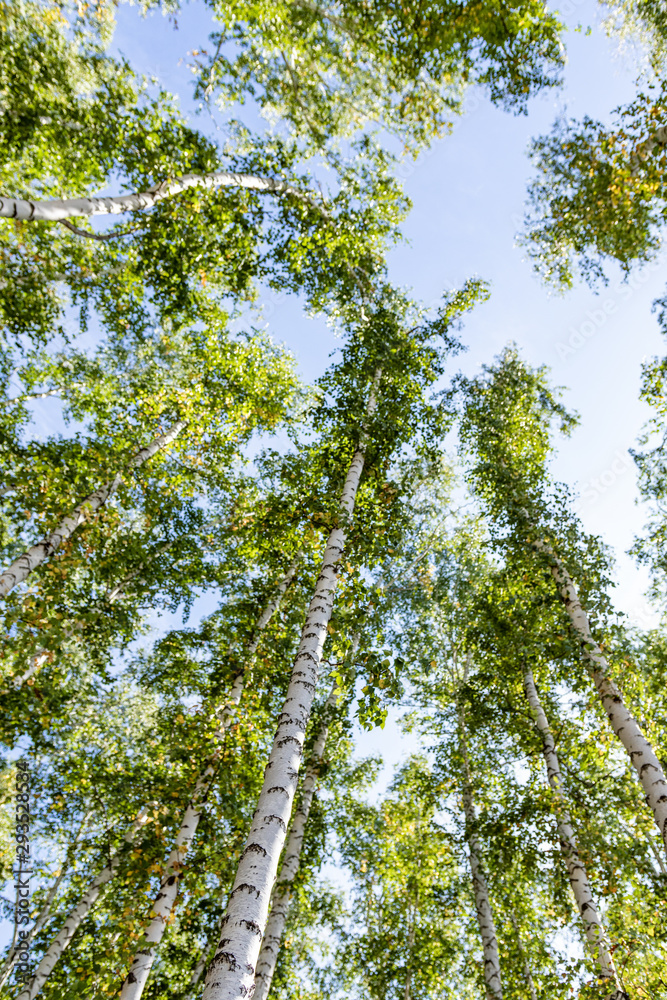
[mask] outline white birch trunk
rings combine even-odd
[[[97,874],[76,906],[70,911],[61,929],[48,948],[27,984],[17,996],[15,1000],[33,1000],[38,995],[61,956],[69,946],[76,932],[96,902],[103,888],[115,875],[121,860],[121,852],[119,848],[112,852],[108,864]],[[131,844],[148,819],[147,813],[142,811],[124,836],[124,844]]]
[[[364,465],[368,436],[364,429],[348,470],[339,505],[340,525],[333,528],[329,534],[316,587],[308,609],[284,704],[278,720],[278,724],[251,830],[241,857],[225,914],[220,942],[207,974],[203,1000],[243,1000],[253,994],[257,959],[266,923],[271,893],[285,839],[298,779],[305,735],[315,694],[320,660],[333,608],[342,555]],[[366,409],[367,418],[375,412],[381,373],[377,370]]]
[[[598,966],[601,978],[617,980],[617,976],[603,924],[597,909],[585,867],[581,860],[564,793],[560,765],[553,736],[545,713],[539,698],[532,671],[527,669],[524,675],[524,688],[542,743],[549,784],[554,794],[555,813],[561,848],[573,894],[584,928],[585,935],[591,952]]]
[[[91,514],[102,507],[122,482],[123,474],[119,472],[112,481],[97,489],[83,500],[70,514],[66,516],[50,534],[19,557],[0,575],[0,596],[5,596],[18,584],[24,581],[33,570],[53,554]],[[153,442],[135,454],[129,462],[129,468],[137,468],[174,441],[187,424],[180,420],[165,433],[155,438]]]
[[[491,907],[488,886],[483,869],[481,848],[475,831],[476,816],[472,793],[472,785],[465,733],[465,724],[462,710],[459,708],[460,732],[460,747],[463,760],[463,778],[462,795],[466,826],[466,838],[469,850],[469,860],[472,878],[476,912],[482,943],[484,963],[484,975],[488,1000],[502,1000],[503,992],[499,954],[495,924]]]
[[[566,569],[550,547],[543,540],[532,541],[533,547],[547,555],[551,563],[551,572],[573,627],[581,641],[583,654],[589,666],[596,687],[615,734],[623,745],[638,775],[667,851],[667,781],[660,761],[652,746],[643,733],[638,723],[624,703],[620,691],[609,675],[609,665],[599,645],[592,634],[587,613],[582,606],[573,582]]]
[[[48,921],[50,913],[50,908],[58,888],[65,874],[64,870],[55,880],[50,889],[45,902],[35,922],[21,942],[21,949],[25,948]],[[19,951],[14,940],[0,972],[0,990],[9,978],[16,963]]]
[[[129,972],[122,985],[120,1000],[139,1000],[145,988],[163,936],[174,910],[184,866],[202,814],[205,800],[216,774],[224,746],[224,736],[230,722],[233,710],[240,702],[244,687],[246,672],[253,660],[263,632],[278,607],[287,588],[294,577],[298,564],[298,557],[291,565],[280,581],[272,598],[263,610],[255,626],[253,635],[245,650],[244,670],[235,678],[230,695],[219,711],[220,720],[216,735],[219,745],[209,758],[205,767],[197,779],[193,793],[187,806],[172,850],[168,859],[159,890],[153,904],[151,918],[143,936],[141,946],[134,956]]]
[[[51,906],[58,890],[66,874],[81,834],[91,814],[87,812],[84,816],[73,840],[70,844],[58,874],[48,891],[45,901],[33,925],[27,934],[22,940],[22,947],[28,945],[48,921],[51,915]],[[18,957],[18,951],[14,941],[0,973],[0,990],[10,976]]]
[[[220,172],[207,175],[187,174],[179,178],[167,179],[144,191],[112,197],[90,197],[74,199],[35,201],[22,199],[0,198],[0,218],[11,218],[19,220],[57,222],[78,217],[100,215],[116,215],[134,211],[150,209],[161,201],[179,194],[191,188],[213,190],[223,187],[237,187],[265,193],[296,196],[302,200],[312,201],[310,196],[285,182],[271,177],[265,178],[248,174],[229,172]]]
[[[302,847],[312,803],[315,795],[321,763],[328,735],[330,717],[336,705],[337,687],[334,681],[324,708],[323,722],[312,750],[312,756],[303,781],[301,799],[293,819],[286,845],[283,863],[276,884],[257,965],[254,1000],[265,1000],[269,993],[280,949],[291,902],[291,889],[299,868]]]

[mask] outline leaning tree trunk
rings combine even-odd
[[[568,872],[569,879],[589,947],[598,967],[601,978],[614,980],[618,984],[617,976],[604,927],[595,903],[587,873],[579,855],[578,848],[563,790],[563,784],[559,761],[552,732],[538,694],[531,669],[526,669],[524,676],[524,688],[542,743],[548,778],[555,800],[555,811],[561,849]]]
[[[33,925],[22,940],[23,949],[28,945],[47,923],[51,915],[51,906],[59,888],[67,872],[80,835],[88,819],[90,814],[86,812],[73,841],[69,845],[59,873],[50,887],[43,905],[37,916]],[[0,974],[0,990],[9,978],[17,961],[19,951],[14,941],[8,952]]]
[[[547,543],[539,540],[532,542],[533,547],[548,556],[551,564],[550,568],[573,628],[579,636],[584,657],[589,666],[596,687],[615,734],[625,748],[632,764],[636,770],[667,851],[667,782],[662,765],[651,744],[643,733],[638,723],[624,703],[620,691],[609,675],[609,664],[591,630],[589,618],[580,601],[574,584],[565,567]]]
[[[20,556],[0,575],[0,596],[5,596],[18,584],[24,581],[32,571],[54,553],[90,515],[102,507],[123,481],[123,473],[118,473],[112,481],[100,487],[84,499],[70,514],[65,517],[51,533]],[[129,468],[136,468],[142,465],[159,451],[170,445],[186,426],[186,422],[178,421],[165,433],[155,438],[151,444],[143,448],[134,455],[129,463]]]
[[[274,595],[263,610],[255,626],[251,640],[244,651],[243,669],[235,678],[229,698],[218,712],[220,721],[215,737],[218,744],[198,777],[191,797],[187,806],[163,875],[160,886],[152,907],[152,917],[144,933],[140,948],[136,953],[121,989],[120,1000],[139,1000],[143,993],[163,935],[175,905],[185,862],[198,827],[206,799],[216,775],[224,749],[224,736],[229,726],[234,708],[240,703],[248,670],[252,663],[263,632],[278,607],[297,570],[299,557],[296,558],[277,585]]]
[[[339,523],[329,534],[318,579],[307,613],[286,696],[278,723],[250,833],[241,857],[223,921],[221,941],[207,974],[203,1000],[242,1000],[253,993],[256,964],[266,923],[271,893],[285,839],[298,779],[305,735],[315,695],[320,660],[333,608],[342,555],[364,465],[368,434],[364,428],[348,470],[339,505]],[[381,373],[377,370],[366,409],[366,419],[375,412]]]
[[[336,703],[337,687],[334,681],[324,708],[323,722],[312,750],[312,756],[304,778],[300,803],[294,817],[286,845],[283,863],[275,888],[257,965],[253,1000],[266,1000],[270,990],[291,902],[292,886],[299,869],[301,852],[308,820],[316,789],[322,759],[328,735],[330,718]]]
[[[465,732],[465,722],[463,712],[459,707],[460,747],[463,764],[462,795],[466,830],[465,834],[469,850],[469,859],[473,885],[476,912],[482,943],[484,962],[484,975],[488,1000],[503,1000],[503,991],[497,938],[487,882],[483,869],[481,848],[475,831],[476,817],[472,791],[472,784]]]
[[[121,847],[113,851],[107,864],[95,877],[80,900],[67,916],[61,929],[48,948],[27,984],[17,996],[15,1000],[33,1000],[40,992],[61,956],[69,946],[77,930],[96,902],[104,886],[115,876],[121,861]],[[124,845],[133,843],[141,829],[149,819],[147,813],[142,810],[124,836]]]
[[[266,193],[291,195],[314,204],[315,198],[281,180],[234,172],[219,172],[207,175],[191,174],[165,180],[144,191],[112,197],[88,197],[75,199],[34,201],[24,199],[0,198],[0,217],[29,221],[61,222],[71,218],[98,215],[114,215],[151,208],[164,199],[175,196],[191,188],[213,190],[223,187],[237,187]]]

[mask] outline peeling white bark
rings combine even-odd
[[[660,761],[652,746],[643,733],[638,723],[624,703],[620,691],[610,676],[609,665],[599,645],[592,634],[588,616],[581,604],[574,584],[565,567],[548,544],[540,539],[532,542],[534,548],[548,556],[552,574],[572,625],[581,641],[583,655],[589,667],[603,706],[608,716],[614,732],[624,747],[644,789],[646,800],[653,814],[667,851],[667,781]]]
[[[83,500],[70,514],[65,517],[51,533],[20,556],[0,575],[0,596],[6,596],[18,584],[24,581],[32,571],[54,553],[90,515],[102,507],[123,481],[123,473],[118,473],[112,481],[97,489]],[[166,432],[155,438],[153,442],[136,453],[128,464],[128,468],[137,468],[153,457],[156,453],[171,444],[186,426],[185,422],[179,421]]]
[[[315,695],[320,660],[332,612],[342,556],[364,464],[368,438],[364,430],[349,467],[339,505],[340,522],[329,534],[316,587],[308,609],[284,704],[278,719],[278,724],[251,830],[241,857],[223,921],[221,940],[207,974],[203,1000],[244,1000],[254,992],[255,968],[266,923],[271,893],[285,839],[298,779],[305,735]],[[381,373],[377,370],[366,409],[367,418],[375,412]]]
[[[244,688],[246,673],[252,663],[264,630],[278,607],[297,570],[298,561],[297,557],[278,583],[273,596],[263,610],[255,626],[252,638],[244,651],[244,670],[235,678],[229,698],[215,712],[221,717],[215,736],[218,744],[197,779],[164,871],[159,890],[153,904],[151,918],[121,989],[120,1000],[138,1000],[142,996],[166,928],[172,916],[178,893],[186,859],[198,827],[206,799],[216,775],[224,747],[224,737],[234,709],[240,702]]]
[[[121,848],[113,851],[107,864],[96,876],[76,906],[70,911],[61,929],[48,948],[24,989],[17,995],[16,1000],[33,1000],[38,995],[61,956],[69,946],[77,930],[96,902],[104,886],[115,876],[121,860]],[[125,835],[123,844],[131,844],[148,820],[147,811],[141,811]]]
[[[291,195],[315,204],[314,199],[286,182],[270,177],[260,177],[243,173],[219,172],[207,175],[187,174],[179,178],[167,179],[144,191],[112,197],[90,197],[74,199],[35,201],[23,199],[0,198],[0,217],[29,221],[57,222],[77,217],[100,215],[116,215],[128,212],[149,209],[161,201],[179,194],[191,188],[213,190],[224,187],[235,187],[253,190],[263,193],[282,195]]]
[[[472,783],[465,731],[465,721],[462,709],[459,705],[460,750],[463,762],[463,772],[462,795],[466,826],[466,838],[468,845],[476,912],[482,943],[484,963],[484,975],[487,993],[487,1000],[503,1000],[503,990],[496,929],[490,902],[488,886],[483,868],[481,848],[475,830],[476,816],[472,792]]]
[[[257,963],[254,1000],[266,1000],[269,993],[278,958],[292,897],[292,885],[299,869],[302,846],[310,812],[317,786],[320,767],[328,735],[330,718],[335,708],[338,689],[334,681],[324,707],[323,721],[312,750],[312,755],[304,777],[300,802],[293,819],[286,845],[283,862],[277,881]]]
[[[559,761],[552,732],[538,694],[531,669],[526,669],[524,676],[524,688],[542,743],[549,784],[554,794],[555,813],[561,848],[573,894],[584,928],[585,935],[591,952],[597,964],[601,978],[612,979],[618,984],[617,976],[604,927],[596,905],[585,867],[579,855],[577,843],[565,797]]]

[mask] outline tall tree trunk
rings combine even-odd
[[[339,505],[339,523],[329,534],[318,579],[307,613],[285,701],[283,705],[250,833],[241,857],[225,915],[219,947],[208,971],[203,1000],[243,1000],[253,993],[256,963],[267,919],[270,897],[285,839],[298,779],[305,735],[315,694],[320,660],[333,608],[342,555],[364,465],[368,434],[364,429],[348,470]],[[376,410],[381,371],[377,369],[366,409],[366,419]]]
[[[279,605],[296,572],[300,560],[297,556],[276,586],[274,595],[264,608],[255,625],[252,636],[244,651],[243,668],[234,681],[230,696],[216,714],[220,713],[220,722],[215,736],[218,744],[196,781],[194,790],[186,809],[163,875],[160,886],[152,907],[152,917],[144,933],[141,945],[134,957],[129,972],[122,985],[120,1000],[139,1000],[143,993],[163,935],[176,903],[185,861],[198,827],[206,799],[216,775],[224,749],[224,737],[230,722],[233,709],[240,703],[248,670],[251,666],[263,632]]]
[[[16,585],[25,580],[32,571],[54,553],[90,515],[102,507],[123,481],[123,473],[118,473],[113,480],[91,493],[66,516],[51,533],[20,556],[0,575],[0,596],[6,596]],[[151,444],[143,448],[134,455],[128,464],[130,468],[136,468],[142,465],[159,451],[171,444],[186,426],[185,422],[179,421],[166,432],[156,437]]]
[[[48,948],[24,989],[17,995],[16,1000],[33,1000],[38,995],[63,953],[69,946],[77,930],[96,902],[104,886],[115,876],[121,860],[121,847],[112,852],[107,864],[95,877],[79,901],[67,916],[61,929]],[[138,834],[149,818],[143,810],[125,834],[123,843],[128,845],[134,842]]]
[[[538,695],[532,671],[526,668],[524,675],[524,688],[542,743],[549,784],[554,794],[554,808],[562,853],[565,861],[572,890],[583,925],[589,948],[598,966],[600,976],[604,979],[612,979],[618,983],[617,976],[603,924],[596,906],[585,867],[580,858],[576,840],[565,798],[559,761],[552,732]]]
[[[29,221],[44,221],[57,222],[77,217],[100,215],[115,215],[133,211],[149,209],[164,199],[175,196],[193,187],[213,190],[223,187],[239,187],[265,193],[292,195],[315,204],[314,198],[281,180],[231,172],[220,172],[207,175],[187,174],[179,178],[167,179],[142,192],[112,197],[89,197],[76,199],[33,201],[22,199],[0,198],[0,217]]]
[[[467,745],[464,712],[459,704],[460,749],[463,765],[462,795],[466,830],[465,834],[468,845],[476,912],[482,942],[484,962],[484,975],[488,1000],[502,1000],[503,994],[501,971],[496,931],[490,900],[488,886],[483,868],[481,847],[475,830],[476,816],[472,792],[472,783]]]
[[[404,1000],[411,1000],[412,961],[412,953],[414,948],[415,938],[415,932],[414,913],[411,918],[408,936],[408,952],[406,970],[406,978],[404,992]]]
[[[336,704],[337,687],[334,681],[324,707],[323,722],[313,747],[311,759],[305,774],[300,802],[293,819],[285,850],[283,863],[277,881],[257,963],[253,1000],[265,1000],[269,993],[278,958],[291,901],[292,886],[299,869],[301,852],[309,816],[317,785],[319,772],[328,734],[331,716]]]
[[[521,937],[519,925],[515,915],[514,910],[510,908],[510,917],[516,937],[518,949],[522,959],[526,981],[530,994],[531,1000],[538,1000],[534,981],[527,954]]]
[[[73,840],[69,845],[59,873],[50,887],[43,905],[27,935],[22,940],[22,948],[30,944],[33,939],[45,925],[48,921],[51,914],[51,906],[58,890],[67,872],[80,837],[90,815],[88,811],[84,816]],[[17,961],[18,953],[14,940],[0,972],[0,990],[9,977]]]
[[[574,584],[565,567],[548,544],[538,539],[532,542],[533,547],[548,556],[552,574],[572,625],[581,641],[583,655],[589,667],[603,706],[617,737],[626,749],[628,756],[638,775],[667,851],[667,782],[662,765],[652,746],[643,733],[638,723],[624,703],[620,691],[609,675],[609,665],[599,645],[593,636],[588,616],[581,604]]]

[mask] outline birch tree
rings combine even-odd
[[[382,448],[390,456],[404,434],[408,440],[422,429],[414,418],[425,405],[424,393],[442,363],[440,350],[426,346],[434,335],[447,336],[447,329],[462,308],[470,308],[480,290],[472,288],[448,301],[433,324],[424,324],[418,336],[404,333],[400,319],[382,303],[364,330],[364,339],[353,336],[344,352],[341,366],[322,382],[323,388],[334,388],[338,398],[322,409],[330,439],[325,442],[325,452],[336,454],[342,446],[347,466],[339,501],[326,519],[333,524],[326,541],[318,580],[308,608],[300,642],[253,823],[224,918],[220,945],[207,974],[204,998],[238,997],[253,986],[256,962],[268,912],[269,899],[286,834],[299,771],[303,742],[316,688],[319,662],[333,608],[342,559],[369,446],[376,465]],[[386,406],[392,414],[392,433],[387,436],[382,418]],[[343,441],[334,434],[330,415],[343,422]],[[373,426],[384,428],[377,441],[373,438]],[[350,439],[350,418],[354,430]]]
[[[291,900],[292,885],[299,869],[301,852],[311,808],[317,787],[318,773],[325,750],[331,719],[340,693],[334,680],[323,710],[323,717],[310,756],[300,791],[299,805],[295,812],[285,846],[283,859],[271,900],[271,906],[257,962],[254,996],[261,1000],[266,1000],[269,993],[284,932]]]
[[[615,980],[618,986],[618,979],[611,954],[609,942],[596,905],[585,868],[581,860],[565,797],[561,772],[553,735],[539,697],[532,672],[527,668],[524,675],[524,685],[527,699],[543,744],[543,749],[549,783],[554,792],[556,814],[561,848],[568,871],[571,886],[584,927],[586,937],[602,978]]]
[[[469,852],[469,861],[474,893],[476,911],[483,952],[484,979],[488,997],[492,1000],[502,1000],[503,994],[502,976],[495,925],[487,881],[484,871],[480,845],[476,830],[476,816],[472,790],[472,779],[466,739],[465,716],[463,710],[459,706],[459,736],[462,765],[462,785],[461,792],[465,817],[466,835]]]
[[[549,486],[545,464],[550,449],[549,424],[555,417],[567,423],[567,416],[550,391],[544,371],[532,372],[520,360],[514,350],[507,350],[496,368],[488,368],[481,378],[465,383],[468,400],[462,432],[464,444],[476,460],[470,476],[475,489],[492,516],[516,535],[518,544],[533,550],[551,574],[573,631],[580,644],[583,661],[591,675],[611,725],[636,771],[659,830],[667,848],[667,783],[660,759],[628,707],[612,677],[609,663],[592,631],[588,614],[584,609],[571,576],[549,537],[559,530],[564,533],[563,525],[549,524],[548,492]]]
[[[219,719],[214,739],[218,745],[213,751],[198,777],[177,833],[175,843],[166,864],[159,890],[152,907],[152,917],[145,930],[140,949],[135,956],[121,989],[121,1000],[137,1000],[143,993],[155,956],[175,903],[186,858],[197,831],[202,810],[211,785],[215,779],[224,745],[224,738],[234,710],[240,703],[247,673],[251,667],[264,630],[278,606],[298,567],[298,559],[293,561],[276,586],[274,595],[259,615],[251,638],[243,651],[244,667],[235,679],[228,697],[223,704],[212,705],[212,713]]]
[[[560,287],[571,287],[578,275],[593,285],[607,283],[610,264],[618,264],[626,274],[654,259],[660,244],[660,234],[665,218],[665,126],[666,102],[665,83],[662,79],[656,87],[641,90],[630,104],[614,109],[612,127],[587,117],[580,121],[566,120],[556,122],[550,134],[535,139],[531,146],[531,157],[537,171],[529,189],[528,207],[522,240],[536,268],[547,282]]]

